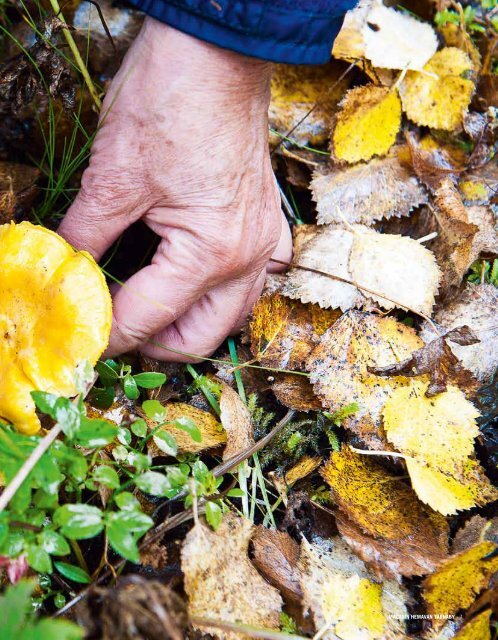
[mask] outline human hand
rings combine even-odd
[[[142,218],[161,240],[150,265],[139,271],[115,292],[113,326],[107,354],[111,356],[136,348],[151,356],[164,360],[188,360],[160,346],[201,356],[210,355],[228,334],[239,329],[261,291],[271,255],[287,263],[292,255],[289,228],[281,213],[280,201],[268,154],[267,119],[271,65],[212,46],[175,30],[148,17],[112,83],[103,105],[101,125],[94,141],[90,163],[83,176],[81,190],[58,230],[73,246],[90,251],[97,261],[130,224]]]

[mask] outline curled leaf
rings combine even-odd
[[[250,446],[254,443],[253,429],[250,412],[238,394],[228,385],[220,380],[221,388],[220,403],[220,417],[221,423],[226,434],[226,445],[223,454],[223,460],[227,460]]]

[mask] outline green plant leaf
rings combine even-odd
[[[52,561],[49,554],[41,546],[35,545],[30,545],[27,550],[27,560],[30,567],[36,571],[40,573],[52,573]]]
[[[164,475],[155,471],[146,471],[146,472],[135,478],[135,483],[138,488],[146,493],[157,496],[166,496],[171,489],[171,484],[167,477]]]
[[[128,560],[135,563],[139,563],[139,552],[137,546],[137,539],[153,526],[153,522],[151,518],[145,514],[139,511],[127,511],[113,512],[108,514],[106,532],[109,542],[115,551],[123,557]]]
[[[122,510],[140,510],[140,504],[136,497],[132,493],[125,491],[117,494],[115,498],[115,502],[118,507]]]
[[[162,406],[160,402],[156,400],[147,400],[142,403],[142,408],[147,417],[153,421],[158,423],[165,421],[167,417],[167,413],[166,409]]]
[[[158,431],[153,437],[153,441],[160,450],[170,456],[176,457],[178,449],[176,441],[172,434],[167,431]]]
[[[66,504],[58,508],[54,513],[54,522],[61,527],[61,533],[68,538],[76,540],[90,538],[99,534],[103,528],[103,515],[100,509],[94,506],[78,503],[74,504]]]
[[[102,465],[95,468],[93,472],[93,477],[94,481],[98,482],[107,486],[114,489],[118,488],[120,485],[120,481],[119,476],[115,469],[108,465]]]
[[[130,445],[131,441],[131,435],[130,430],[120,425],[119,427],[118,425],[118,431],[117,438],[120,443],[127,446]]]
[[[216,531],[220,525],[222,521],[223,516],[221,507],[217,503],[209,500],[206,504],[206,512],[205,514],[206,520],[211,527]]]
[[[93,380],[94,376],[94,370],[91,364],[88,360],[82,360],[77,366],[75,370],[74,379],[75,383],[75,387],[78,393],[82,394],[86,391]]]
[[[32,614],[31,595],[36,586],[36,580],[21,580],[17,584],[9,586],[0,598],[0,637],[6,639],[18,639],[21,627]]]
[[[32,391],[31,394],[37,408],[41,412],[50,416],[55,420],[55,413],[54,408],[56,403],[58,399],[57,395],[41,391]]]
[[[233,488],[228,491],[226,495],[228,496],[226,497],[241,498],[243,497],[247,494],[241,489],[237,488]]]
[[[147,389],[153,389],[159,387],[164,384],[167,379],[166,375],[162,373],[150,372],[143,372],[145,373],[140,373],[133,376],[135,381],[138,386]]]
[[[103,388],[93,387],[89,394],[89,399],[92,405],[98,408],[103,409],[107,409],[111,407],[114,401],[115,397],[115,390],[113,386]]]
[[[48,554],[58,556],[67,556],[71,551],[70,547],[66,539],[59,533],[51,529],[44,529],[38,536],[38,540],[41,546]]]
[[[173,422],[175,427],[184,431],[189,434],[192,439],[196,442],[200,443],[202,440],[202,435],[199,429],[195,423],[191,418],[185,417],[180,417]]]
[[[122,380],[122,387],[125,394],[129,399],[134,400],[138,399],[140,395],[140,392],[137,384],[132,376],[128,374]]]
[[[144,437],[147,433],[147,426],[146,421],[141,418],[139,418],[133,422],[130,426],[130,428],[133,434],[138,437]]]
[[[80,425],[75,435],[75,441],[83,447],[92,448],[105,446],[111,442],[117,437],[118,431],[118,426],[108,420],[96,418],[92,419],[85,417],[81,417]]]
[[[116,383],[119,378],[117,371],[112,368],[108,363],[109,362],[98,361],[95,367],[96,372],[98,373],[101,381],[104,387],[108,387],[112,386]]]
[[[85,584],[91,583],[91,578],[85,570],[80,567],[61,561],[55,561],[54,565],[58,572],[66,578],[74,582]]]

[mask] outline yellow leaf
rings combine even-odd
[[[490,621],[491,609],[487,609],[476,616],[462,627],[454,638],[454,640],[491,640]]]
[[[319,544],[311,545],[305,541],[301,544],[301,556],[299,562],[301,588],[304,596],[303,601],[304,608],[310,610],[317,631],[323,631],[320,636],[328,640],[383,640],[402,637],[403,620],[407,613],[404,601],[406,597],[399,585],[393,581],[381,582],[370,573],[361,560],[356,557],[339,537]]]
[[[392,363],[394,358],[401,360],[408,358],[412,352],[422,347],[423,343],[414,330],[399,322],[394,317],[387,317],[355,311],[349,311],[340,318],[321,338],[319,343],[311,353],[306,364],[316,395],[321,399],[324,406],[333,411],[348,405],[353,401],[358,403],[359,410],[344,420],[343,426],[353,431],[372,448],[383,449],[387,445],[383,434],[381,413],[386,401],[397,387],[410,385],[410,379],[403,376],[396,376],[388,378],[378,376],[369,372],[367,367],[384,366]]]
[[[427,605],[428,612],[434,616],[453,615],[459,611],[467,609],[473,602],[481,590],[487,587],[492,576],[498,569],[498,556],[486,560],[486,556],[496,550],[496,545],[488,541],[484,541],[459,554],[453,556],[442,564],[436,571],[425,579],[423,585],[423,597]],[[436,627],[444,621],[435,619]],[[473,640],[476,636],[471,636]]]
[[[363,456],[345,447],[341,451],[332,453],[330,459],[322,468],[322,476],[331,489],[334,500],[339,508],[343,512],[366,533],[376,538],[382,538],[401,545],[402,540],[407,547],[420,547],[441,557],[442,548],[440,538],[447,535],[447,525],[445,519],[433,512],[420,502],[411,488],[396,477],[391,475],[379,464],[371,460],[370,456]]]
[[[219,404],[220,408],[220,419],[227,438],[226,446],[222,456],[224,461],[246,449],[254,443],[253,428],[249,411],[237,392],[224,382],[217,378],[217,382],[221,385],[221,392]]]
[[[187,453],[196,453],[211,448],[218,447],[226,442],[227,436],[220,422],[210,413],[185,403],[177,402],[172,402],[162,405],[166,411],[166,418],[167,424],[160,428],[160,431],[167,431],[174,437],[180,452]],[[201,442],[194,441],[188,433],[183,430],[176,427],[172,423],[181,418],[187,418],[193,421],[196,425],[201,433],[202,438]],[[157,456],[164,455],[151,438],[148,443],[148,451],[151,456]],[[149,423],[149,429],[155,429],[157,425],[154,423]]]
[[[187,535],[182,549],[181,562],[185,587],[189,602],[189,612],[191,616],[205,617],[220,621],[242,623],[253,626],[271,629],[277,629],[279,625],[279,615],[282,605],[282,600],[278,591],[269,585],[253,566],[248,557],[248,547],[254,527],[251,522],[226,513],[222,523],[216,532],[198,521]],[[222,631],[203,625],[201,630],[223,640],[246,640],[246,634]]]
[[[443,472],[455,472],[474,451],[474,440],[479,433],[476,420],[480,415],[478,411],[467,399],[459,388],[449,385],[446,391],[430,398],[425,395],[429,383],[414,379],[412,385],[395,389],[383,408],[383,424],[387,438],[398,451]]]
[[[315,173],[311,185],[313,197],[317,204],[318,224],[342,223],[344,222],[371,225],[377,220],[409,215],[412,209],[427,202],[427,192],[407,166],[401,163],[394,147],[386,158],[372,160],[366,164],[360,164],[346,168],[330,167],[325,174]]]
[[[0,416],[14,424],[20,431],[30,434],[39,430],[40,424],[35,412],[35,405],[29,393],[33,390],[40,390],[66,396],[76,395],[74,378],[75,368],[81,361],[88,360],[93,366],[107,345],[112,321],[111,298],[102,272],[91,256],[84,252],[77,252],[57,234],[42,227],[23,222],[0,227],[0,333],[3,337],[0,346]]]
[[[436,53],[433,57],[425,66],[423,72],[415,71],[409,71],[401,84],[399,88],[403,109],[408,117],[417,124],[450,131],[458,129],[462,125],[463,115],[467,109],[475,87],[473,82],[463,77],[465,73],[472,70],[472,63],[468,55],[461,50],[454,47],[447,47]]]
[[[461,510],[469,509],[475,506],[482,506],[498,498],[498,492],[490,483],[478,462],[469,458],[453,473],[440,471],[413,458],[407,458],[406,463],[412,486],[419,498],[433,509],[444,515],[452,515]]]
[[[290,487],[298,481],[308,476],[319,467],[322,461],[322,458],[305,455],[285,473],[285,485]]]
[[[292,130],[291,139],[302,145],[320,146],[324,144],[328,138],[333,114],[339,101],[348,87],[349,77],[339,80],[344,71],[341,64],[334,61],[324,65],[275,65],[271,83],[271,101],[269,109],[269,126],[285,136]],[[281,142],[281,138],[275,135],[275,143]],[[301,124],[294,130],[293,129],[302,120]]]
[[[394,143],[401,124],[401,104],[397,92],[385,87],[368,85],[361,87],[357,87],[349,91],[340,104],[341,109],[337,116],[335,127],[332,136],[333,150],[336,158],[351,163],[367,160],[376,155],[385,155]]]

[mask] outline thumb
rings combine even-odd
[[[95,177],[99,168],[90,166],[83,175],[81,188],[75,200],[67,212],[58,229],[58,233],[68,241],[75,248],[88,251],[98,261],[106,251],[132,223],[141,217],[147,211],[142,198],[141,204],[136,193],[131,193],[129,188],[124,190],[122,184],[127,180],[125,175],[120,176],[119,181],[114,181],[104,169],[99,176],[98,181]]]

